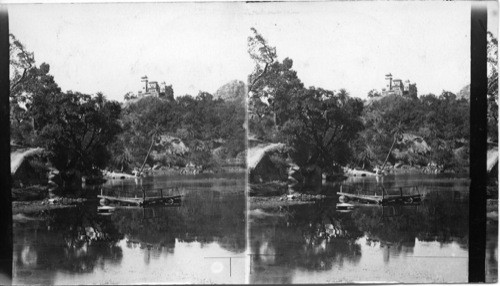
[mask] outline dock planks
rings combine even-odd
[[[113,204],[133,206],[143,206],[141,207],[152,205],[172,205],[175,203],[180,203],[181,201],[182,195],[173,195],[163,196],[163,189],[148,190],[148,191],[145,190],[142,197],[123,197],[119,195],[106,195],[103,193],[103,189],[101,189],[101,194],[97,196],[104,204]],[[146,196],[147,192],[155,191],[160,196]],[[176,188],[170,188],[166,190],[170,190],[179,190]]]
[[[375,204],[385,205],[392,204],[413,204],[420,203],[422,198],[420,194],[411,194],[409,195],[401,193],[397,195],[383,195],[384,190],[382,191],[382,195],[368,195],[348,193],[340,191],[336,193],[340,196],[344,198],[341,199],[346,202],[350,200],[355,201],[362,203]]]

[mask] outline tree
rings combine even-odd
[[[252,36],[248,37],[248,52],[250,56],[256,64],[253,72],[250,74],[248,82],[249,82],[248,87],[249,94],[253,91],[255,84],[259,81],[261,77],[265,75],[269,66],[274,62],[277,57],[276,52],[276,48],[269,46],[267,42],[263,37],[255,28],[251,28]]]
[[[148,136],[149,134],[151,138],[151,143],[149,147],[148,151],[141,166],[139,170],[139,175],[143,173],[142,172],[146,164],[148,158],[154,145],[157,140],[158,136],[163,132],[162,127],[161,125],[157,123],[153,128],[153,129],[148,132]]]
[[[373,89],[369,91],[367,95],[369,99],[370,98],[377,98],[382,96],[380,92],[378,90],[374,89]]]
[[[54,79],[49,73],[50,67],[47,63],[42,63],[38,68],[35,64],[34,54],[27,51],[25,47],[14,35],[10,34],[10,46],[9,50],[10,62],[10,112],[11,134],[12,141],[19,144],[31,146],[34,144],[35,130],[35,124],[31,112],[33,97],[38,96],[43,96],[50,94],[59,93],[60,89]]]
[[[250,57],[256,61],[255,69],[249,77],[249,122],[250,132],[267,141],[285,141],[292,149],[291,155],[294,160],[302,169],[316,169],[331,169],[336,164],[344,164],[352,157],[351,144],[363,127],[360,117],[364,105],[361,100],[351,98],[344,89],[337,92],[311,87],[306,89],[293,68],[293,61],[287,57],[281,62],[277,60],[276,49],[269,46],[265,40],[256,30],[252,29],[253,35],[248,40]]]
[[[166,99],[169,100],[174,100],[174,91],[172,87],[172,85],[168,85],[170,86],[166,86],[165,91],[164,93],[160,94],[161,97]]]
[[[334,164],[344,164],[348,162],[352,154],[350,144],[357,136],[358,132],[362,130],[363,126],[360,118],[363,108],[363,102],[358,99],[351,98],[345,90],[341,90],[337,93],[319,88],[312,87],[303,90],[290,98],[290,117],[283,126],[282,132],[287,141],[294,149],[293,155],[294,160],[299,166],[316,165],[323,169],[331,169]]]
[[[35,63],[34,56],[33,52],[28,52],[22,43],[11,33],[9,36],[9,50],[10,78],[10,97],[20,101],[23,101],[20,97],[23,91],[22,85],[30,79],[30,75],[29,71],[33,68]]]
[[[488,136],[491,141],[497,142],[498,138],[498,42],[491,32],[488,32],[487,35],[488,40],[487,44],[488,58],[487,56],[488,68],[488,88],[487,92],[488,98],[488,115],[487,113],[488,121]]]
[[[398,124],[391,132],[393,135],[393,142],[385,159],[381,167],[382,172],[383,171],[388,159],[392,152],[394,148],[395,144],[402,135],[403,135],[404,131],[404,127],[400,120],[400,122]]]
[[[408,97],[412,98],[413,99],[417,99],[418,97],[418,92],[416,84],[409,84],[409,88]]]
[[[132,99],[136,99],[138,97],[132,92],[127,92],[124,96],[124,100],[127,101]]]
[[[165,133],[170,132],[174,132],[180,118],[181,114],[176,111],[176,103],[164,100],[157,97],[148,96],[128,105],[123,111],[120,119],[122,127],[124,131],[118,136],[116,144],[112,147],[115,158],[126,151],[130,153],[132,159],[130,165],[137,162],[139,169],[148,162],[153,163],[150,156],[151,151],[156,148],[156,143],[158,138]]]
[[[276,61],[266,67],[266,73],[259,76],[259,80],[254,83],[252,93],[249,99],[249,117],[250,133],[258,132],[258,129],[267,126],[269,127],[263,130],[260,135],[266,139],[271,141],[275,141],[276,129],[281,127],[288,119],[290,114],[290,98],[295,94],[300,92],[304,88],[303,84],[298,77],[296,71],[292,69],[293,65],[293,61],[286,57],[282,62]]]
[[[110,159],[110,154],[107,146],[112,143],[116,136],[121,130],[118,121],[121,109],[119,103],[106,100],[102,93],[94,96],[79,93],[68,92],[49,94],[42,96],[35,96],[33,99],[32,112],[34,119],[37,123],[37,144],[46,148],[51,154],[51,161],[60,172],[63,180],[67,184],[72,182],[82,175],[93,175],[98,174],[100,169],[104,168]]]

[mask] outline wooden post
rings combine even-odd
[[[160,197],[163,198],[163,189],[160,189]]]

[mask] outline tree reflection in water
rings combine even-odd
[[[25,220],[16,222],[14,226],[14,239],[15,283],[26,284],[40,283],[45,284],[56,284],[57,273],[72,274],[92,273],[96,268],[109,269],[109,265],[121,265],[123,257],[122,247],[133,248],[140,248],[143,255],[142,261],[137,261],[138,265],[149,265],[160,256],[167,256],[175,252],[176,243],[199,242],[202,249],[209,244],[215,243],[234,254],[245,252],[245,231],[246,227],[245,214],[245,198],[242,192],[238,194],[221,194],[221,192],[209,190],[184,191],[185,196],[180,207],[127,208],[116,210],[114,214],[107,216],[97,215],[97,205],[78,208],[55,210],[41,216],[39,220]],[[198,256],[203,257],[204,253],[200,251]],[[193,248],[194,257],[198,250]],[[121,280],[114,277],[115,281]]]
[[[181,206],[175,207],[154,207],[142,209],[135,209],[119,210],[112,218],[113,222],[127,238],[127,246],[134,247],[138,246],[149,249],[153,252],[162,251],[173,253],[176,240],[180,242],[200,242],[202,246],[211,243],[216,242],[222,247],[234,253],[242,253],[245,249],[245,198],[242,194],[221,196],[221,192],[206,190],[202,191],[186,191]]]
[[[14,265],[14,278],[17,283],[35,283],[52,284],[57,271],[76,273],[91,273],[95,267],[102,267],[104,262],[113,264],[120,263],[122,256],[122,250],[117,244],[123,237],[107,217],[97,215],[96,206],[87,206],[68,209],[60,209],[38,214],[40,219],[19,221],[14,223],[14,251],[13,255]]]
[[[335,265],[341,265],[346,262],[357,263],[361,255],[361,248],[355,241],[364,234],[350,222],[349,214],[336,212],[334,201],[327,201],[313,206],[307,205],[282,208],[279,215],[258,217],[252,217],[250,225],[252,259],[251,270],[251,283],[290,283],[291,274],[294,269],[302,269],[311,271],[328,270]]]
[[[335,201],[325,201],[312,205],[289,206],[271,215],[251,215],[250,233],[252,257],[251,272],[251,283],[291,283],[293,273],[297,270],[311,272],[329,270],[333,268],[341,269],[345,263],[357,265],[363,255],[360,242],[381,250],[381,255],[386,263],[390,263],[390,257],[413,253],[416,241],[438,241],[441,245],[455,241],[462,249],[467,249],[468,239],[468,204],[466,198],[451,191],[438,194],[426,192],[424,203],[418,206],[395,206],[391,207],[371,206],[358,206],[351,212],[343,213],[335,210]]]

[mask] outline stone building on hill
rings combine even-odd
[[[391,75],[390,73],[386,75],[386,80],[388,81],[387,85],[385,89],[382,89],[382,94],[383,96],[390,95],[395,95],[402,96],[404,95],[417,96],[417,92],[416,83],[412,83],[408,80],[404,81],[400,79],[393,79],[392,73]]]
[[[148,77],[144,75],[141,79],[142,84],[142,88],[138,93],[137,97],[140,98],[146,96],[165,97],[165,98],[173,100],[174,96],[173,89],[171,85],[167,86],[165,82],[166,81],[161,82],[159,85],[157,81],[148,81]]]

